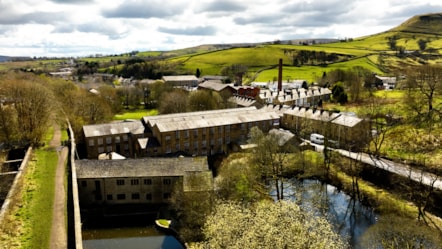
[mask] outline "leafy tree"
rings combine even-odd
[[[263,201],[246,207],[246,206],[230,202],[217,204],[214,211],[206,220],[203,230],[206,239],[204,242],[195,244],[191,248],[272,248],[328,248],[330,249],[337,248],[341,249],[349,247],[342,240],[339,235],[334,232],[331,226],[325,218],[319,217],[304,211],[297,205],[293,202],[287,201],[274,202],[268,201]]]
[[[332,96],[334,100],[341,104],[343,104],[347,103],[348,99],[347,95],[343,86],[339,83],[338,83],[334,85],[332,89]]]
[[[187,92],[184,90],[178,89],[172,90],[174,91],[164,93],[161,97],[161,99],[159,103],[159,112],[162,114],[175,113],[179,113],[186,112],[187,110]]]
[[[218,93],[211,91],[201,90],[197,90],[199,91],[194,91],[189,95],[188,100],[188,107],[189,111],[195,111],[212,110],[219,109],[220,105],[223,101],[221,97]]]
[[[231,79],[233,79],[236,84],[241,85],[243,76],[247,73],[248,69],[249,68],[245,65],[239,64],[233,64],[233,65],[222,68],[221,73],[221,75],[227,76]]]
[[[8,96],[11,103],[11,107],[15,109],[16,118],[9,117],[10,121],[16,119],[18,124],[17,130],[18,129],[20,140],[35,146],[39,145],[46,132],[50,122],[53,99],[52,92],[44,84],[46,78],[33,75],[34,74],[10,74],[3,79],[1,83],[4,96]],[[11,114],[14,112],[8,112]]]
[[[442,94],[442,69],[440,66],[426,65],[422,65],[409,70],[407,84],[407,92],[404,101],[409,110],[413,112],[415,121],[420,124],[425,124],[431,132],[432,127],[440,121],[442,115],[441,111],[442,111],[441,105],[436,105],[436,101]]]
[[[288,155],[295,151],[295,147],[289,143],[283,145],[284,138],[281,134],[272,132],[265,134],[257,127],[252,127],[249,134],[250,138],[249,143],[257,145],[253,149],[252,159],[258,166],[261,175],[267,179],[271,179],[276,191],[276,198],[280,200],[284,199],[284,178],[285,168],[288,164]]]
[[[418,42],[417,41],[420,50],[423,51],[425,50],[427,45],[427,41],[422,39],[419,39]]]
[[[364,234],[362,240],[363,247],[368,249],[383,248],[401,249],[404,248],[421,248],[432,249],[441,248],[442,244],[442,240],[439,234],[425,224],[421,222],[407,218],[402,217],[395,215],[386,215],[381,217],[379,221],[368,229]]]
[[[246,203],[253,202],[262,199],[263,196],[268,196],[267,191],[261,183],[261,177],[255,165],[251,162],[249,157],[242,154],[231,154],[229,158],[223,161],[215,181],[217,188],[217,196],[224,200],[229,200]]]

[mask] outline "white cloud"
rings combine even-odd
[[[442,3],[438,0],[311,0],[276,1],[258,0],[245,0],[241,1],[229,0],[169,0],[116,0],[111,2],[106,0],[1,0],[0,5],[0,55],[35,56],[82,56],[99,53],[104,54],[116,54],[136,50],[167,50],[212,43],[226,43],[270,41],[278,39],[358,37],[384,31],[398,25],[414,15],[442,11]]]

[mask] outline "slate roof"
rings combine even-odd
[[[194,129],[208,127],[212,127],[235,124],[239,124],[251,122],[279,119],[279,115],[273,111],[264,110],[264,109],[257,110],[256,107],[250,107],[246,108],[237,108],[216,110],[208,111],[185,113],[150,116],[143,117],[145,123],[152,127],[156,126],[160,132]]]
[[[198,78],[194,75],[177,75],[173,76],[163,76],[163,80],[167,82],[180,81],[198,81]]]
[[[85,137],[91,137],[104,136],[118,134],[144,134],[144,127],[141,120],[134,120],[132,121],[126,121],[110,123],[90,125],[83,126],[83,130]]]
[[[340,113],[330,112],[318,109],[299,107],[294,107],[285,111],[283,115],[290,115],[324,122],[330,122],[339,125],[348,127],[352,127],[358,124],[363,121],[363,119],[353,116]]]
[[[210,81],[206,81],[204,82],[199,84],[198,86],[199,88],[203,88],[212,90],[220,92],[221,91],[227,88],[231,88],[233,92],[234,91],[237,89],[235,89],[230,85],[216,82]]]
[[[209,170],[206,157],[177,157],[175,158],[146,158],[117,160],[77,160],[75,161],[77,172],[77,178],[80,179],[96,178],[131,177],[143,177],[166,176],[182,176],[187,172],[204,172]]]

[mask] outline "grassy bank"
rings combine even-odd
[[[0,228],[0,248],[49,248],[52,220],[55,184],[55,176],[58,157],[56,152],[48,148],[35,149],[21,182],[19,184],[19,190],[17,194],[11,202],[10,211],[5,217],[5,221]],[[48,144],[51,138],[54,130],[50,129],[46,138],[45,144]]]

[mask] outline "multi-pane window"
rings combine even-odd
[[[126,198],[126,194],[117,194],[117,200],[125,200]]]
[[[125,180],[123,179],[118,179],[120,180],[116,180],[117,185],[125,185]]]
[[[103,143],[103,138],[98,138],[97,141],[98,145],[102,145]]]
[[[152,183],[152,179],[144,179],[144,185],[151,185]]]
[[[120,136],[116,136],[115,139],[115,143],[120,143]]]
[[[171,197],[171,193],[163,193],[163,199],[170,199]]]
[[[132,193],[131,198],[133,199],[131,200],[136,200],[140,199],[140,194],[138,193]]]
[[[94,146],[95,142],[94,144],[94,139],[89,139],[89,146]]]
[[[175,139],[177,139],[177,141],[180,137],[180,131],[175,131]]]
[[[139,180],[137,179],[131,179],[131,185],[139,185]]]
[[[106,137],[106,142],[107,144],[111,144],[112,142],[112,137]]]
[[[146,196],[146,200],[152,200],[152,194],[151,193],[147,193]]]
[[[167,178],[166,178],[164,179],[163,180],[163,185],[170,185],[171,183],[171,179]]]

